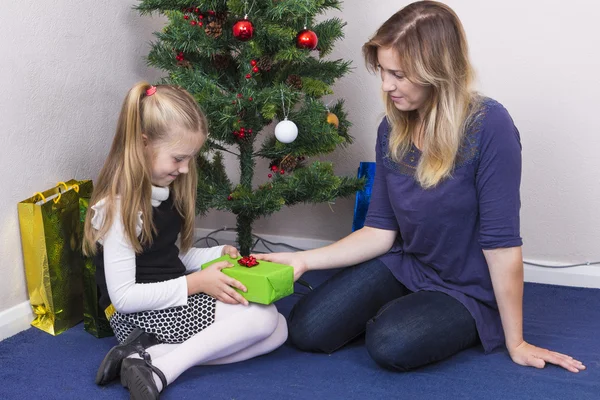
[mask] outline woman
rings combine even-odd
[[[472,89],[473,71],[468,58],[467,42],[460,20],[448,6],[434,1],[420,1],[409,5],[392,16],[362,48],[368,68],[381,74],[386,116],[379,127],[376,148],[377,169],[370,206],[364,228],[327,247],[303,252],[256,255],[260,258],[294,266],[296,279],[308,270],[347,267],[298,302],[290,314],[289,335],[291,342],[302,350],[331,353],[363,333],[369,354],[381,366],[402,372],[447,358],[480,342],[487,353],[505,343],[511,357],[517,364],[542,368],[548,361],[575,373],[585,368],[582,363],[568,356],[534,346],[524,341],[522,324],[523,270],[519,221],[520,198],[521,152],[519,133],[505,108],[496,101],[479,95]]]

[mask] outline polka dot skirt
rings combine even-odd
[[[115,312],[109,321],[111,327],[120,344],[126,339],[133,329],[137,327],[156,336],[161,343],[181,343],[203,330],[214,322],[215,315],[216,299],[203,293],[199,293],[188,297],[187,305],[158,310],[154,310],[125,314]]]

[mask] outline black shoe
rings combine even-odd
[[[132,354],[137,353],[142,357],[146,349],[159,343],[154,335],[148,334],[139,328],[135,328],[123,343],[113,347],[106,355],[102,361],[97,372],[95,380],[97,385],[104,385],[115,379],[118,375],[121,368],[121,361]]]
[[[158,375],[163,385],[163,389],[167,387],[167,382],[165,376],[159,369],[152,365],[149,354],[146,359],[141,359],[127,358],[122,362],[121,371],[121,382],[123,386],[129,389],[130,393],[130,400],[158,400],[160,395],[153,376],[153,372]]]

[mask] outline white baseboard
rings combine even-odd
[[[556,285],[593,288],[600,288],[600,266],[586,266],[570,268],[546,268],[533,266],[525,264],[524,269],[525,282],[542,283]],[[278,243],[284,243],[302,249],[311,249],[331,244],[333,241],[287,236],[266,235],[255,233],[260,237],[271,242]],[[216,233],[210,236],[214,238],[221,244],[235,244],[236,234],[235,230],[227,230]],[[209,234],[214,230],[197,228],[195,231],[196,238],[202,238]],[[289,247],[278,245],[268,245],[272,251],[290,251]],[[270,252],[265,246],[260,243],[254,248],[258,252]],[[550,265],[559,265],[559,264],[546,261],[527,260],[536,263]],[[203,247],[207,246],[206,241],[198,242],[198,246]],[[208,240],[208,246],[214,246],[216,242]]]
[[[592,266],[594,265],[568,268],[551,268],[539,267],[525,264],[524,270],[525,282],[531,282],[567,286],[591,288],[600,288],[600,265]],[[537,264],[554,265],[560,265],[566,263],[557,263],[545,261],[539,261],[527,260]]]
[[[29,328],[34,317],[28,300],[9,309],[0,312],[0,341],[5,339]]]

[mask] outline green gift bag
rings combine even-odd
[[[82,227],[80,223],[79,191],[92,185],[90,180],[82,181],[71,180],[67,182],[60,182],[56,187],[46,190],[18,203],[18,213],[25,270],[30,301],[35,317],[31,325],[53,335],[57,335],[80,322],[83,315],[83,292],[82,281],[83,259],[81,251]]]
[[[292,266],[273,263],[261,260],[258,265],[251,267],[241,266],[237,262],[240,258],[234,258],[226,255],[204,264],[200,267],[203,269],[219,261],[227,261],[235,265],[232,267],[223,269],[222,272],[231,277],[239,281],[246,286],[247,290],[245,293],[236,289],[247,301],[263,304],[270,304],[293,293],[294,289],[294,271]]]
[[[95,273],[96,273],[96,268],[92,258],[84,256],[83,273],[83,310],[84,330],[98,338],[113,336],[114,334],[106,317],[104,312],[99,305],[99,296]],[[87,187],[81,188],[79,194],[79,201],[80,219],[82,232],[93,189],[92,184]]]

